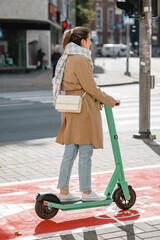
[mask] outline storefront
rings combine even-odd
[[[51,65],[50,58],[51,58],[51,54],[56,44],[61,44],[62,36],[63,35],[61,26],[61,22],[68,17],[68,21],[73,27],[75,24],[75,0],[36,0],[38,1],[28,0],[23,1],[15,0],[13,1],[7,0],[3,1],[0,1],[0,71],[2,68],[6,69],[13,68],[18,69],[22,68],[24,69],[33,68],[37,68],[37,54],[40,49],[45,55],[46,63],[47,67]]]
[[[20,2],[17,0],[11,1],[7,0],[4,2],[0,3],[0,69],[17,69],[36,68],[38,63],[37,54],[40,49],[45,57],[45,65],[50,67],[51,63],[50,60],[52,43],[54,45],[59,42],[59,38],[61,37],[60,12],[57,4],[58,0],[41,0],[37,1],[27,0]]]
[[[24,21],[17,20],[7,21],[0,19],[0,28],[1,32],[0,39],[0,68],[18,68],[36,68],[37,62],[37,53],[39,49],[43,49],[42,50],[47,58],[47,62],[46,64],[50,66],[51,44],[51,32],[54,30],[55,33],[53,42],[56,42],[59,34],[58,34],[61,30],[60,26],[49,21],[44,22],[36,21]]]
[[[16,23],[13,25],[6,22],[3,22],[3,24],[1,20],[1,31],[2,33],[0,39],[0,67],[11,67],[15,66],[20,67],[25,67],[26,65],[26,31],[23,29],[17,29],[16,24]]]

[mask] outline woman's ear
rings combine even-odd
[[[81,46],[84,46],[85,44],[85,40],[83,38],[81,41]]]

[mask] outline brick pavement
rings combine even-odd
[[[51,90],[52,88],[52,69],[45,70],[43,69],[38,71],[36,70],[32,71],[29,73],[22,73],[4,74],[0,74],[0,93],[8,92],[25,91],[46,90]],[[119,71],[119,68],[115,69],[115,71],[113,71],[108,67],[110,66],[103,66],[103,58],[97,58],[96,61],[96,65],[94,71],[94,78],[97,85],[102,86],[110,86],[117,85],[132,84],[137,83],[139,82],[138,77],[138,73],[134,71],[133,73],[132,71],[131,77],[125,76],[123,70]],[[115,63],[116,65],[115,60],[111,59],[109,61],[114,65]],[[114,61],[113,64],[111,61]]]
[[[56,143],[55,142],[55,138],[49,138],[45,139],[30,140],[21,142],[0,143],[0,164],[2,167],[0,170],[0,183],[8,182],[29,180],[38,179],[49,177],[57,177],[60,165],[61,160],[63,155],[64,147]],[[142,166],[147,165],[158,165],[160,160],[160,149],[159,145],[160,139],[160,132],[157,133],[157,138],[155,141],[149,140],[142,141],[142,140],[133,139],[133,135],[131,132],[119,133],[119,141],[122,157],[124,168],[130,168]],[[104,133],[104,149],[94,150],[92,167],[92,171],[95,172],[113,170],[114,162],[110,141],[108,133]],[[75,165],[73,169],[73,174],[76,175],[78,166],[77,165],[77,159]],[[159,142],[156,144],[154,143]]]
[[[50,138],[46,139],[30,140],[29,141],[5,143],[0,143],[0,164],[2,167],[0,170],[0,181],[1,183],[39,179],[57,177],[58,175],[60,164],[64,149],[64,147],[55,143],[55,138]],[[40,239],[57,240],[98,240],[110,239],[119,240],[117,239],[126,240],[132,240],[149,239],[156,240],[160,239],[160,220],[155,221],[150,221],[132,224],[125,226],[116,226],[109,228],[100,228],[98,227],[89,231],[84,231],[76,233],[72,232],[68,235],[64,235],[51,237],[44,237]],[[160,160],[160,149],[159,145],[160,141],[160,131],[156,133],[157,139],[153,141],[151,140],[145,140],[145,141],[134,139],[132,132],[120,133],[119,136],[119,142],[124,168],[131,168],[149,165],[158,165]],[[104,133],[104,149],[96,150],[94,151],[92,172],[97,172],[110,170],[114,170],[114,161],[108,133]],[[72,172],[72,174],[77,176],[77,158]]]

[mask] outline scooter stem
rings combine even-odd
[[[128,185],[125,179],[123,167],[120,150],[119,148],[118,137],[116,130],[113,114],[112,109],[109,107],[105,105],[104,106],[105,112],[108,125],[109,132],[111,141],[114,158],[115,162],[116,168],[111,179],[105,192],[105,196],[106,194],[109,198],[114,189],[117,182],[122,188],[125,198],[125,199],[129,199],[130,198],[129,194]]]

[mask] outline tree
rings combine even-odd
[[[92,7],[94,0],[76,0],[76,25],[79,26],[86,26],[90,25],[93,20],[94,16],[94,10],[93,12]]]

